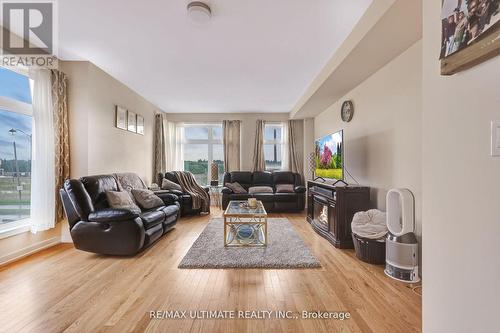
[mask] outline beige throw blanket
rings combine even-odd
[[[181,187],[183,192],[188,193],[192,198],[192,209],[201,209],[201,213],[210,213],[210,199],[209,195],[196,181],[194,176],[191,172],[181,171],[173,171]]]

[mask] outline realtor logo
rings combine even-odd
[[[29,1],[17,0],[0,0],[1,15],[3,28],[2,31],[2,52],[0,56],[0,65],[5,67],[32,66],[50,68],[58,68],[57,51],[57,3],[53,0],[33,0]]]
[[[3,54],[20,55],[52,55],[54,50],[54,3],[49,1],[39,2],[18,2],[2,1],[3,37]]]

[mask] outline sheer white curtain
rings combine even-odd
[[[282,143],[281,152],[282,164],[281,169],[285,171],[289,171],[290,170],[290,166],[289,145],[289,125],[287,121],[281,123],[282,127],[281,138]]]
[[[54,188],[55,180],[55,139],[51,76],[50,70],[44,69],[32,69],[30,72],[30,77],[33,81],[33,94],[32,98],[33,116],[33,137],[31,199],[31,231],[34,233],[55,227],[55,192]]]
[[[184,170],[183,137],[184,139],[184,126],[182,123],[178,123],[167,121],[166,132],[167,141],[166,164],[167,171],[180,171]]]

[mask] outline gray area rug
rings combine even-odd
[[[268,243],[267,247],[225,247],[223,240],[223,218],[211,219],[211,221],[193,244],[186,255],[179,264],[178,268],[269,268],[280,269],[303,268],[314,268],[321,267],[319,262],[304,243],[300,237],[286,218],[268,218]]]

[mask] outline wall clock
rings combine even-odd
[[[354,107],[352,101],[348,100],[346,101],[344,101],[341,108],[341,117],[344,122],[349,122],[352,120],[354,111]]]

